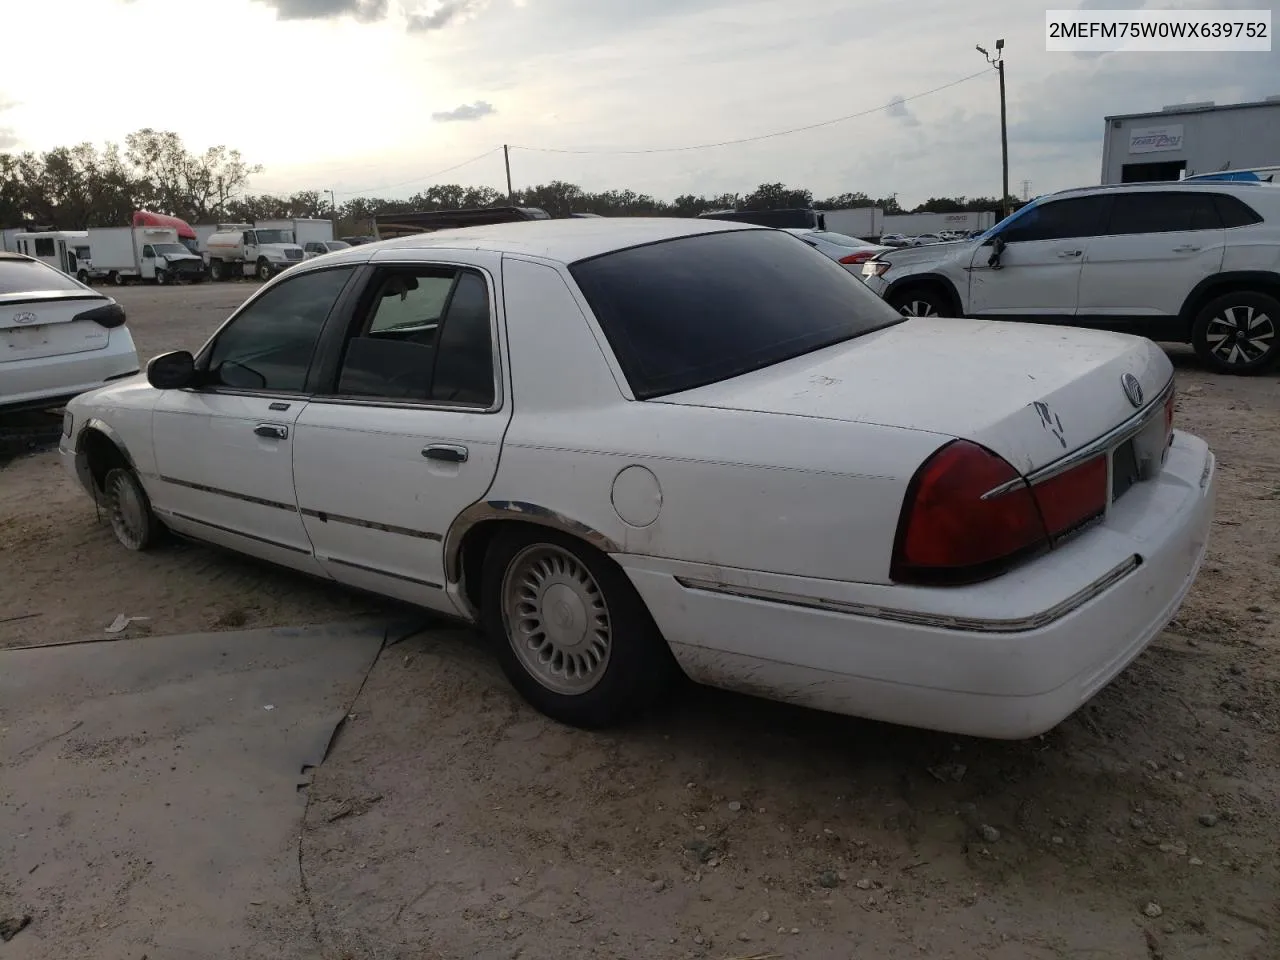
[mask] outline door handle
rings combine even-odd
[[[254,433],[259,436],[272,439],[282,440],[288,438],[288,427],[283,425],[277,424],[264,423],[257,425],[254,429]]]
[[[1063,251],[1059,251],[1058,256],[1061,258],[1073,258],[1078,257],[1082,254],[1082,250],[1065,250]]]
[[[1174,252],[1184,253],[1189,252],[1196,252],[1200,250],[1200,246],[1188,244],[1185,244],[1174,248]]]
[[[452,463],[462,463],[468,460],[468,451],[466,447],[453,445],[432,445],[423,449],[422,454],[426,459]]]

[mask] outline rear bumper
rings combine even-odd
[[[641,594],[686,672],[699,682],[835,712],[961,734],[1018,740],[1045,732],[1076,711],[1137,656],[1173,617],[1197,575],[1206,550],[1216,490],[1216,462],[1204,441],[1179,432],[1160,477],[1132,488],[1113,508],[1105,522],[1064,547],[992,583],[951,589],[925,589],[811,580],[623,555],[616,557]]]
[[[109,382],[139,372],[140,365],[136,349],[127,328],[122,326],[111,330],[108,345],[98,350],[26,360],[13,361],[0,365],[0,383],[5,391],[0,396],[0,411],[56,406],[81,393],[100,387]]]

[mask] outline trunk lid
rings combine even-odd
[[[660,402],[880,424],[972,440],[994,451],[1026,475],[1091,443],[1156,401],[1174,373],[1166,353],[1146,338],[1096,331],[1011,322],[949,319],[913,319],[852,341],[718,383],[662,398]],[[1137,380],[1143,397],[1135,405],[1121,380],[1128,374]]]
[[[76,320],[77,315],[110,302],[107,298],[87,292],[46,291],[16,294],[0,294],[0,364],[104,349],[109,343],[109,330],[91,320]]]

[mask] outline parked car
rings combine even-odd
[[[891,247],[871,243],[859,239],[828,231],[803,228],[785,228],[785,232],[792,234],[830,258],[843,265],[850,272],[861,278],[861,264],[884,252],[889,251]]]
[[[309,241],[303,244],[304,258],[307,260],[340,250],[351,248],[352,244],[339,240],[330,240],[326,241]]]
[[[900,234],[887,234],[880,237],[880,244],[885,246],[896,247],[904,247],[910,245],[908,238]]]
[[[374,236],[347,236],[340,239],[351,246],[355,246],[377,242],[378,238]]]
[[[869,287],[905,314],[920,316],[963,316],[1069,324],[1137,334],[1159,341],[1191,343],[1202,360],[1215,371],[1237,374],[1262,373],[1280,359],[1280,185],[1252,182],[1183,181],[1074,189],[1039,197],[973,241],[925,249],[886,253],[863,267]]]
[[[113,300],[39,260],[19,254],[0,252],[0,411],[58,406],[74,395],[139,372],[139,360],[121,307]]]
[[[777,230],[713,220],[616,218],[590,224],[556,219],[444,231],[339,252],[293,269],[259,289],[196,353],[168,352],[149,362],[146,375],[72,400],[61,454],[67,467],[101,503],[118,540],[131,550],[152,547],[166,529],[481,625],[511,683],[542,712],[584,728],[614,724],[658,702],[682,671],[695,681],[843,713],[978,736],[1023,738],[1044,732],[1078,708],[1137,656],[1175,613],[1203,560],[1215,497],[1215,458],[1202,440],[1173,429],[1173,369],[1167,355],[1142,337],[1021,325],[901,317],[834,262]]]

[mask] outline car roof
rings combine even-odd
[[[534,256],[561,263],[568,264],[623,249],[690,236],[747,230],[767,230],[771,228],[736,222],[688,218],[659,218],[604,217],[522,221],[438,231],[385,240],[338,252],[330,263],[338,263],[344,259],[363,260],[371,253],[380,250],[410,251],[436,248],[469,249]]]

